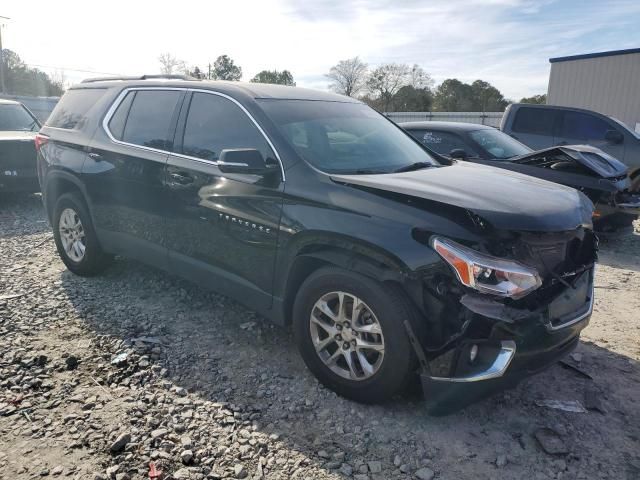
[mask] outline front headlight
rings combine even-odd
[[[442,237],[435,236],[430,239],[431,246],[454,270],[459,281],[465,285],[484,293],[517,299],[522,297],[541,286],[542,282],[538,273],[535,269],[511,260],[494,257],[474,250]]]

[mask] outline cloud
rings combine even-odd
[[[640,45],[640,31],[637,27],[640,5],[637,0],[615,0],[604,2],[588,2],[581,0],[307,0],[242,0],[210,2],[183,0],[177,8],[174,0],[141,1],[111,0],[108,8],[89,7],[81,0],[33,0],[29,2],[9,2],[2,13],[13,18],[3,33],[4,47],[14,49],[29,63],[65,68],[66,77],[76,80],[92,74],[72,69],[125,74],[153,73],[158,71],[157,56],[163,52],[169,52],[203,69],[219,55],[228,53],[242,68],[246,80],[262,69],[289,69],[300,86],[327,88],[329,82],[323,75],[339,60],[358,55],[373,66],[387,62],[419,63],[438,81],[453,77],[470,82],[479,78],[491,82],[513,99],[546,91],[550,57],[636,46]],[[47,11],[47,15],[33,15],[33,11]]]

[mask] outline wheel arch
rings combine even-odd
[[[80,180],[75,176],[65,172],[52,172],[48,174],[43,191],[43,197],[46,211],[51,224],[52,223],[53,211],[57,198],[66,193],[76,192],[81,196],[91,215],[91,208],[86,193],[86,189]]]
[[[325,266],[333,266],[355,272],[383,283],[393,283],[403,290],[417,305],[420,300],[416,296],[421,281],[398,259],[393,256],[374,247],[363,246],[362,244],[340,245],[324,243],[306,244],[293,254],[288,264],[286,279],[280,287],[283,301],[283,309],[284,321],[287,325],[291,323],[293,306],[299,287],[313,272]]]

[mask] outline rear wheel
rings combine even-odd
[[[384,401],[403,389],[413,374],[415,362],[403,322],[413,314],[412,307],[408,300],[396,289],[359,274],[337,268],[329,267],[314,272],[301,286],[294,304],[294,331],[300,352],[307,366],[324,385],[341,395],[360,402],[369,403]]]
[[[87,209],[81,197],[74,193],[67,193],[60,196],[57,200],[54,208],[53,223],[54,238],[59,255],[69,270],[78,275],[89,276],[101,273],[108,264],[112,258],[101,249]]]

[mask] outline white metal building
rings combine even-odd
[[[584,108],[614,117],[625,123],[633,130],[640,132],[640,48],[554,58],[550,58],[551,68],[546,104]]]

